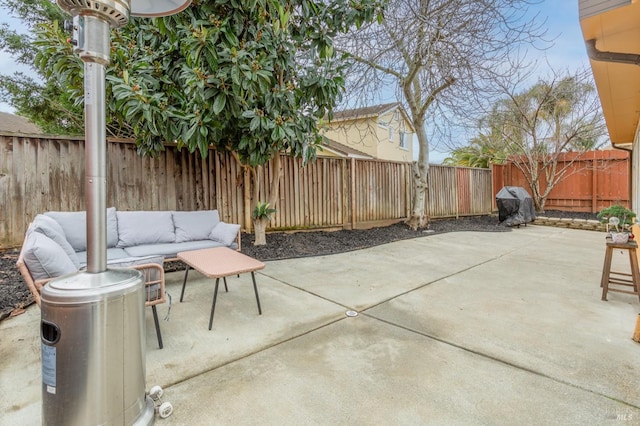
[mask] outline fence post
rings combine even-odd
[[[591,212],[595,214],[598,210],[597,205],[597,198],[598,190],[597,192],[598,170],[596,156],[596,151],[593,151],[592,154],[593,158],[592,175],[592,203]]]
[[[410,217],[412,209],[412,205],[413,199],[412,200],[413,181],[413,177],[412,170],[414,166],[414,162],[410,162],[405,168],[405,195],[406,215],[405,213],[406,219]]]
[[[250,174],[247,169],[243,167],[243,189],[244,209],[244,213],[245,231],[248,233],[252,232],[251,203],[251,197],[250,193],[251,185]]]
[[[351,158],[351,217],[352,229],[356,229],[356,183],[355,179],[356,171],[356,163],[355,158]]]

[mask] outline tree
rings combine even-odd
[[[16,62],[32,70],[29,75],[19,71],[13,74],[0,73],[0,100],[11,104],[19,115],[27,117],[47,133],[56,134],[79,134],[83,132],[83,106],[74,102],[69,96],[65,88],[60,85],[58,80],[54,78],[37,79],[39,72],[35,59],[38,49],[34,41],[34,34],[37,28],[47,23],[65,20],[64,12],[54,3],[48,0],[6,0],[3,4],[8,11],[20,19],[29,32],[21,33],[5,24],[0,25],[0,48],[11,54]]]
[[[107,125],[111,134],[135,139],[140,151],[151,154],[163,149],[163,142],[170,141],[206,156],[210,146],[233,155],[253,178],[253,205],[266,201],[274,208],[277,204],[280,175],[279,154],[285,152],[308,161],[314,158],[316,147],[323,142],[317,127],[318,120],[330,113],[340,98],[344,85],[344,62],[334,55],[332,38],[338,33],[371,20],[381,11],[377,0],[360,0],[356,2],[297,0],[261,0],[239,1],[211,0],[195,2],[180,14],[158,19],[131,19],[130,24],[112,32],[111,63],[107,72]],[[73,54],[59,21],[39,25],[35,44],[39,49],[34,62],[47,81],[56,80],[75,104],[82,104],[82,64]],[[261,167],[271,160],[273,171],[268,191],[259,180]]]
[[[518,84],[505,82],[502,87],[504,97],[495,103],[485,120],[489,125],[484,133],[498,134],[500,148],[522,173],[531,189],[536,210],[543,211],[548,196],[555,186],[575,171],[573,164],[580,159],[583,153],[596,148],[602,144],[606,130],[597,95],[590,78],[590,73],[584,70],[580,70],[574,73],[553,74],[546,79],[539,81],[526,90],[517,90]],[[494,137],[489,143],[482,132],[473,140],[469,147],[491,148],[496,146]],[[566,156],[566,152],[574,152],[574,155]],[[459,149],[464,152],[464,147]]]
[[[490,168],[491,164],[503,164],[506,160],[507,153],[504,146],[501,141],[497,142],[491,138],[492,136],[481,133],[472,139],[469,145],[456,148],[451,151],[451,155],[443,160],[443,164],[457,166],[481,168]]]
[[[386,87],[395,87],[398,100],[403,102],[416,130],[419,144],[418,161],[414,163],[412,213],[407,222],[413,229],[428,226],[429,220],[426,208],[428,195],[429,143],[427,123],[446,132],[447,121],[457,117],[469,117],[476,106],[483,103],[483,96],[496,77],[510,75],[519,65],[509,61],[513,51],[524,43],[531,43],[544,34],[534,19],[525,18],[529,0],[392,0],[386,10],[384,20],[369,24],[337,43],[340,51],[350,54],[354,62],[350,91],[360,94],[373,91],[378,92]]]

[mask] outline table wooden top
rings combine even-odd
[[[637,249],[638,245],[635,239],[629,240],[628,242],[624,243],[617,243],[613,242],[612,238],[608,236],[606,239],[606,243],[608,247],[626,249]]]
[[[181,252],[176,255],[179,259],[206,276],[212,278],[220,278],[243,273],[256,271],[264,268],[265,264],[255,259],[234,250],[224,247],[211,248]]]

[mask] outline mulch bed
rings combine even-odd
[[[456,231],[474,231],[507,232],[512,229],[499,225],[497,217],[488,215],[449,219],[439,219],[433,220],[428,231],[413,231],[401,222],[391,226],[362,230],[277,232],[266,234],[267,246],[253,246],[253,234],[242,234],[242,252],[249,256],[265,261],[334,254],[371,247],[395,241]],[[0,320],[19,314],[34,301],[15,264],[20,249],[0,249]],[[557,212],[547,211],[546,216],[594,219],[596,215],[585,213]],[[168,262],[165,266],[165,271],[170,272],[184,269],[182,262]]]

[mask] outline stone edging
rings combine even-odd
[[[532,224],[537,225],[550,226],[566,228],[589,230],[607,232],[606,225],[597,220],[562,218],[558,218],[541,216],[537,216],[535,220]]]

